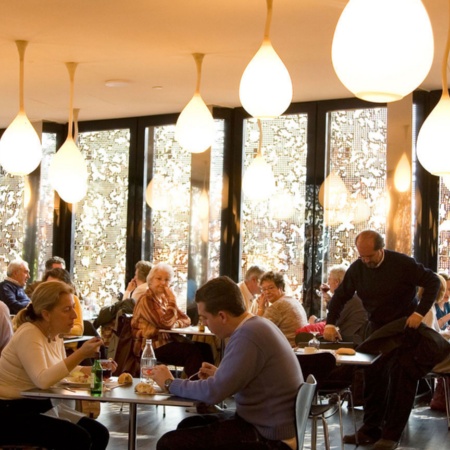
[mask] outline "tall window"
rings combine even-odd
[[[324,279],[330,265],[353,262],[357,256],[354,245],[354,239],[359,232],[369,228],[384,234],[387,214],[386,179],[387,115],[387,108],[371,108],[328,112],[327,154],[325,172],[328,175],[319,194],[319,200],[324,207],[324,236],[323,275]]]
[[[283,272],[293,294],[300,298],[303,284],[303,270],[306,182],[307,133],[308,119],[307,114],[286,115],[276,119],[262,121],[262,155],[271,168],[275,177],[276,191],[270,198],[256,202],[244,195],[242,204],[241,237],[241,271],[243,275],[251,265],[259,264],[270,270]],[[259,145],[260,135],[256,119],[246,119],[244,123],[244,172],[252,163]]]
[[[130,138],[130,133],[128,129],[111,130],[80,133],[78,145],[88,164],[88,189],[86,197],[75,206],[74,214],[75,220],[73,276],[76,285],[83,297],[98,307],[114,302],[119,292],[123,292],[124,288],[126,249],[126,234],[128,191],[128,169]]]
[[[219,275],[220,238],[223,178],[224,120],[215,120],[216,132],[216,141],[210,150],[199,154],[193,154],[181,148],[175,139],[175,125],[148,127],[146,132],[147,154],[147,182],[151,183],[147,190],[147,199],[149,206],[145,206],[143,233],[145,245],[144,254],[152,263],[165,262],[171,265],[175,271],[174,288],[179,306],[188,309],[197,288],[209,279]]]

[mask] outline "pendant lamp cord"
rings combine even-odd
[[[19,68],[19,111],[24,113],[24,57],[26,48],[28,44],[28,41],[16,40],[16,44],[19,54],[20,67]]]
[[[274,0],[267,0],[267,12],[265,28],[264,33],[264,41],[269,41],[270,43],[270,30],[272,17],[273,1]]]
[[[198,53],[194,53],[193,56],[196,63],[197,71],[197,82],[196,87],[195,94],[200,94],[201,74],[202,63],[204,56],[204,54]]]
[[[69,111],[68,137],[73,139],[73,111],[74,89],[74,80],[75,72],[77,67],[77,63],[71,62],[69,62],[65,64],[69,73],[70,85]]]

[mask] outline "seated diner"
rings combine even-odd
[[[33,293],[31,303],[17,314],[17,330],[3,351],[0,358],[0,420],[2,424],[1,445],[15,445],[24,444],[59,450],[106,450],[109,438],[109,432],[103,425],[92,419],[84,417],[75,422],[50,416],[53,406],[50,399],[35,400],[22,398],[21,392],[33,388],[48,389],[75,370],[90,374],[91,367],[79,367],[80,361],[98,354],[102,339],[94,338],[87,341],[70,355],[66,356],[63,340],[58,336],[69,333],[73,326],[76,315],[74,308],[73,291],[71,287],[60,281],[41,282]]]

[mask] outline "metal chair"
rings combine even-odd
[[[313,375],[309,375],[305,383],[301,385],[296,398],[295,414],[296,420],[297,450],[302,450],[303,446],[307,423],[315,393],[316,389],[317,383]]]
[[[344,435],[342,411],[342,401],[347,398],[349,402],[353,405],[353,400],[351,390],[351,380],[334,380],[330,376],[331,372],[336,368],[336,360],[334,355],[328,352],[322,352],[320,353],[297,355],[298,360],[302,369],[304,378],[312,374],[316,378],[317,382],[316,396],[335,394],[337,397],[337,411],[339,412],[341,447],[343,450],[344,446],[343,439]],[[322,405],[317,406],[325,409],[317,412],[317,415],[323,417],[322,422],[325,418],[324,414],[333,408],[334,404]],[[315,449],[316,433],[316,429],[312,430],[312,449]],[[351,408],[355,432],[357,433],[356,419],[354,409],[355,408]],[[325,441],[327,432],[325,425],[324,429]]]

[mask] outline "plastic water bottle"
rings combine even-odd
[[[141,368],[141,381],[148,383],[153,383],[151,376],[153,367],[156,365],[156,359],[154,351],[152,345],[152,340],[147,338],[146,344],[141,357],[140,370]]]
[[[102,395],[103,385],[103,370],[99,359],[96,359],[92,367],[91,372],[92,372],[91,379],[91,387],[90,391],[92,396],[100,396]]]

